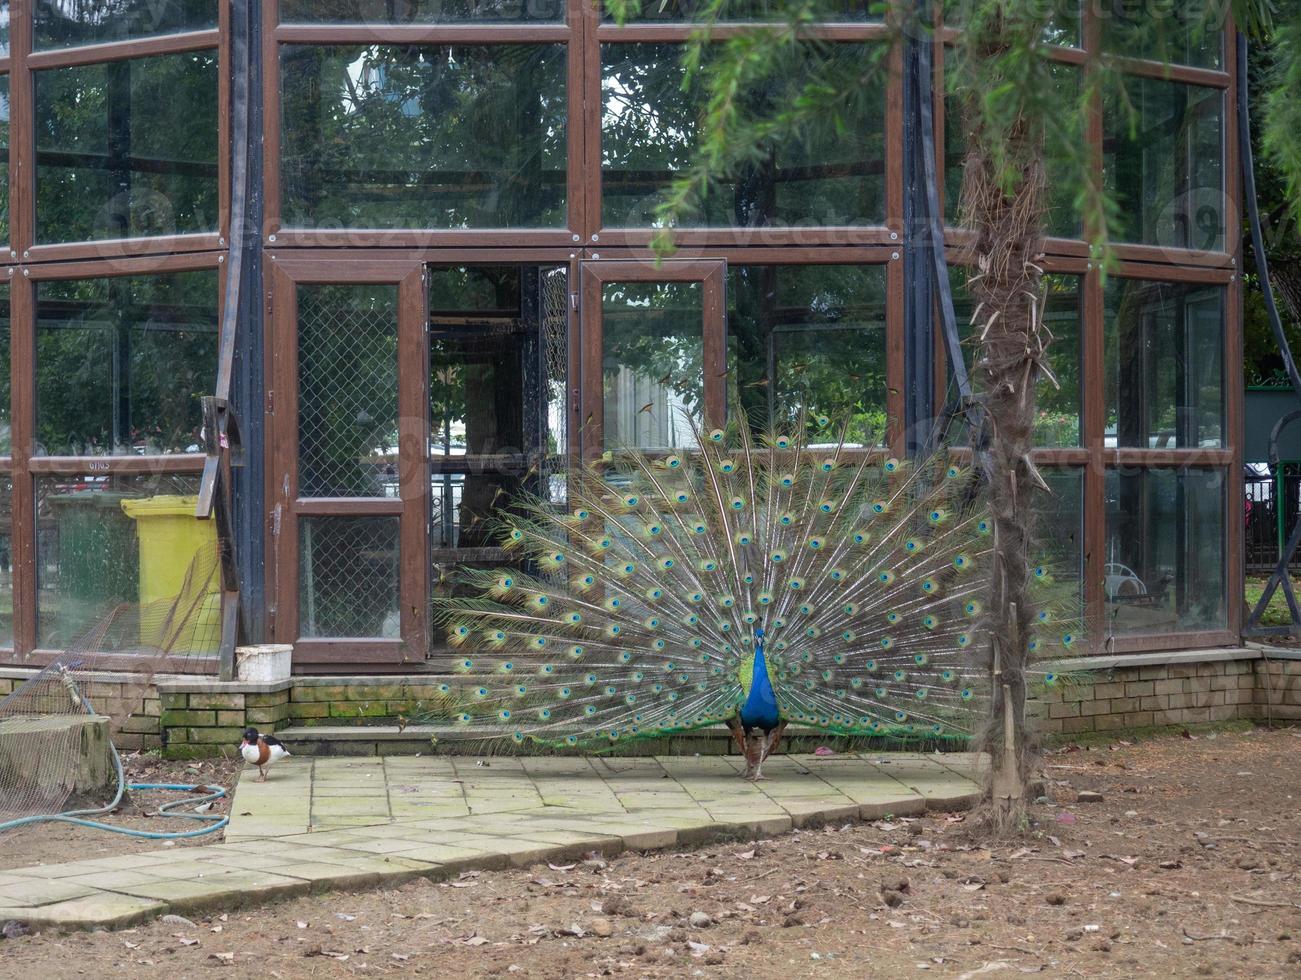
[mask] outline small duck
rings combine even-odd
[[[259,768],[259,782],[266,782],[266,768],[287,757],[291,754],[279,740],[272,736],[262,736],[253,726],[245,729],[240,747],[241,754],[245,761]]]

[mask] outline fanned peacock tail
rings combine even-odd
[[[694,431],[697,450],[654,458],[633,451],[572,476],[567,514],[542,499],[522,498],[501,519],[500,535],[518,567],[460,573],[473,598],[440,598],[434,611],[458,653],[462,682],[444,686],[449,713],[479,734],[565,746],[602,746],[689,730],[735,718],[752,682],[757,630],[762,629],[768,672],[782,720],[848,735],[943,735],[969,732],[978,715],[988,675],[986,643],[978,641],[991,537],[972,475],[945,452],[916,463],[848,450],[828,419],[800,420],[793,436],[770,434],[757,439],[739,412],[730,430]],[[1073,611],[1050,603],[1043,608],[1038,657],[1073,641]]]

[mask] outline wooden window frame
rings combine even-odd
[[[712,257],[708,258],[666,261],[658,264],[629,259],[582,261],[579,266],[580,309],[582,316],[580,389],[584,420],[580,433],[583,459],[598,459],[606,449],[604,441],[603,332],[602,287],[609,282],[698,282],[702,284],[702,365],[705,373],[703,388],[705,426],[722,425],[726,417],[726,394],[724,377],[726,373],[726,259]]]
[[[38,476],[83,474],[112,475],[176,473],[202,476],[205,460],[204,454],[65,456],[37,456],[32,453],[35,445],[35,364],[36,286],[39,282],[102,278],[138,277],[188,271],[217,270],[218,346],[226,293],[224,256],[211,253],[182,253],[162,256],[129,256],[113,262],[83,260],[7,267],[6,276],[10,284],[11,362],[11,456],[0,460],[0,473],[9,473],[13,480],[11,543],[14,607],[14,643],[12,649],[0,650],[0,663],[41,667],[60,657],[61,650],[38,647],[35,483]],[[217,673],[218,659],[181,656],[166,657],[160,666],[170,673]],[[133,669],[139,662],[127,655],[98,656],[96,663],[107,669]],[[214,370],[218,351],[214,346]]]
[[[13,11],[9,56],[0,60],[0,71],[10,73],[10,236],[7,259],[12,262],[35,263],[101,259],[117,261],[138,256],[216,251],[225,248],[229,238],[230,188],[230,3],[220,3],[217,28],[120,41],[98,43],[33,52],[31,9],[20,6]],[[214,51],[217,56],[217,157],[218,219],[216,231],[170,235],[40,244],[35,243],[36,152],[35,133],[35,71],[91,65],[204,50]]]

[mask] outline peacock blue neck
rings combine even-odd
[[[739,711],[740,720],[745,729],[758,728],[769,732],[778,725],[780,718],[775,694],[768,671],[761,637],[756,642],[751,676],[746,698]]]

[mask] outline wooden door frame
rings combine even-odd
[[[424,262],[412,257],[332,259],[269,255],[270,333],[266,344],[267,412],[266,472],[268,583],[267,628],[276,641],[295,644],[295,664],[389,664],[423,662],[427,648],[429,580],[428,545],[428,415],[426,402],[427,322]],[[398,402],[399,498],[298,497],[298,286],[305,285],[393,285],[398,291]],[[361,516],[384,515],[399,516],[399,598],[401,638],[300,638],[298,616],[299,567],[298,518],[313,515]]]
[[[579,264],[580,289],[581,349],[579,390],[581,394],[579,417],[586,420],[579,430],[584,459],[598,458],[604,450],[603,332],[602,287],[608,282],[701,282],[703,287],[702,319],[705,419],[707,425],[722,425],[726,418],[726,260],[722,258],[698,258],[687,260],[667,260],[660,264],[633,259],[585,260]]]

